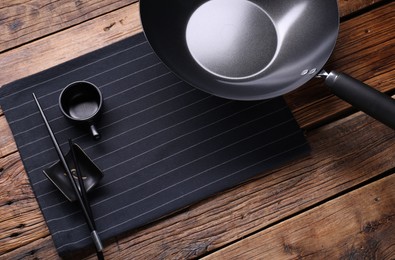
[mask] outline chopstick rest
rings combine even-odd
[[[83,173],[82,180],[83,185],[85,189],[87,193],[91,190],[99,183],[103,176],[102,172],[83,150],[80,146],[75,143],[74,142],[72,146],[77,160],[82,173]],[[45,175],[70,202],[76,201],[77,197],[69,180],[66,174],[63,166],[60,160],[49,167],[43,170]],[[74,179],[78,179],[78,176],[76,174],[76,166],[72,157],[72,150],[70,147],[70,151],[64,156],[66,161],[69,166]],[[81,182],[76,183],[78,190],[81,190]]]

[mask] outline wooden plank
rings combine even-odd
[[[4,69],[0,75],[0,86],[10,82],[39,72],[82,55],[110,44],[125,38],[141,31],[140,20],[138,14],[138,4],[134,4],[103,16],[86,22],[48,37],[36,41],[20,48],[14,49],[0,55],[0,67]]]
[[[0,219],[0,254],[27,244],[48,235],[49,233],[27,177],[20,159],[19,153],[14,153],[4,158],[0,158],[0,195],[0,206],[1,210]]]
[[[337,0],[338,3],[340,15],[341,17],[352,14],[359,11],[364,8],[366,8],[373,5],[373,4],[377,4],[381,2],[386,2],[382,0],[373,0],[369,1],[361,0],[355,0],[351,1],[347,0]]]
[[[125,259],[131,255],[137,258],[188,258],[201,256],[259,230],[309,207],[327,199],[384,172],[395,167],[395,161],[392,156],[395,152],[395,132],[361,113],[358,113],[344,119],[325,126],[313,131],[308,134],[308,140],[311,145],[312,151],[311,155],[294,162],[280,169],[271,172],[257,179],[206,200],[183,211],[147,227],[129,233],[118,238],[116,242],[106,246],[105,255],[111,259]],[[1,209],[4,214],[12,214],[15,218],[15,224],[10,227],[10,233],[23,232],[16,228],[17,223],[25,223],[25,215],[35,220],[42,215],[38,210],[17,215],[13,212],[9,213],[9,208],[2,206]],[[32,251],[31,245],[27,244],[25,250],[7,250],[6,256],[12,258],[18,258],[21,254]],[[35,201],[27,200],[23,207],[32,209],[38,206]],[[3,173],[12,177],[16,171],[5,166]],[[32,240],[41,239],[44,234],[30,233]],[[52,252],[53,248],[48,243],[48,247],[40,249],[40,253],[45,255],[44,251]],[[22,167],[21,163],[17,160],[14,167]],[[22,195],[32,198],[32,194],[28,192]],[[8,193],[10,188],[4,188]],[[21,188],[15,187],[16,191]]]
[[[392,175],[349,193],[272,227],[264,230],[248,238],[244,239],[208,256],[202,259],[268,259],[272,258],[281,259],[299,259],[304,258],[317,259],[392,259],[395,255],[395,193],[392,189],[395,185],[395,174]]]
[[[54,246],[52,239],[50,235],[46,236],[47,237],[37,239],[22,247],[17,248],[11,253],[0,254],[0,259],[8,260],[25,259],[47,259],[54,260],[58,259],[61,260]],[[92,257],[93,260],[98,258]]]
[[[3,115],[1,116],[0,117],[0,127],[1,131],[0,146],[0,158],[4,157],[16,151],[17,149],[12,133],[4,115]]]
[[[98,1],[92,0],[88,1],[72,0],[55,1],[43,0],[38,1],[34,0],[2,0],[0,4],[0,36],[0,52],[4,51],[51,34],[55,32],[75,25],[85,21],[123,7],[137,1],[135,0],[106,0]]]

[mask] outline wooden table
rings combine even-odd
[[[313,80],[309,84],[287,95],[286,99],[300,125],[305,131],[312,148],[311,155],[233,189],[213,197],[173,215],[108,242],[105,246],[105,257],[109,259],[127,259],[186,258],[203,257],[209,259],[271,259],[293,259],[297,258],[322,259],[395,259],[395,131],[377,122],[330,94],[320,80]],[[138,14],[138,3],[132,0],[74,1],[24,0],[2,0],[0,4],[0,85],[35,73],[130,36],[142,30]],[[337,45],[327,67],[348,73],[382,91],[393,94],[395,90],[395,2],[375,0],[338,0],[342,21]],[[0,110],[0,259],[58,259],[51,237],[32,191],[17,148],[4,115]],[[85,256],[93,259],[95,255]]]

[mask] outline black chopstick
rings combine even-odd
[[[58,143],[54,134],[42,109],[34,93],[32,93],[34,99],[47,129],[53,143],[58,156],[63,166],[70,181],[76,196],[83,212],[84,217],[91,232],[91,236],[95,246],[98,259],[104,259],[102,251],[103,247],[100,239],[96,230],[95,231],[95,226],[93,222],[93,218],[91,218],[86,206],[76,185],[73,179],[72,174]]]
[[[82,198],[88,213],[90,219],[95,229],[97,229],[96,228],[93,216],[88,198],[86,191],[85,185],[83,179],[82,174],[77,158],[76,153],[75,155],[74,143],[71,138],[68,140],[69,144],[69,148],[72,156],[73,164],[74,164],[80,190],[80,194]]]
[[[96,252],[98,259],[104,259],[104,257],[102,251],[103,247],[101,243],[100,238],[97,233],[96,230],[96,225],[93,216],[89,201],[87,195],[81,172],[77,158],[75,152],[72,139],[69,139],[69,146],[72,157],[73,163],[74,164],[80,188],[80,196],[88,214],[87,218],[88,217],[92,227],[91,232],[96,232],[96,233],[93,238],[96,248]],[[72,179],[74,183],[74,179],[72,178]]]

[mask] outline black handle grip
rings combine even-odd
[[[326,76],[326,83],[335,95],[351,104],[356,108],[362,111],[395,130],[395,100],[383,93],[345,74],[332,71]]]

